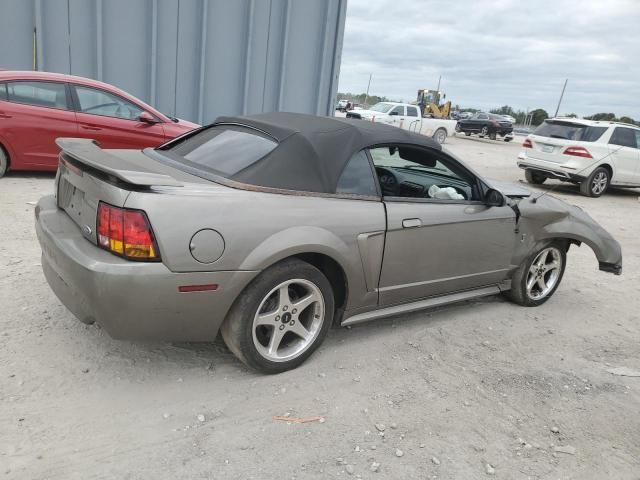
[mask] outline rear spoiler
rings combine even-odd
[[[80,138],[57,138],[56,143],[61,149],[64,154],[83,164],[112,176],[126,183],[139,186],[183,186],[183,184],[170,176],[149,169],[126,159],[112,155],[106,150],[102,150],[95,140]]]

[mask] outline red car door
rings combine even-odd
[[[103,148],[140,149],[159,145],[165,141],[165,135],[163,124],[151,114],[146,115],[148,121],[141,121],[140,116],[144,109],[136,104],[117,95],[98,88],[78,85],[72,85],[71,88],[75,98],[78,127],[78,136],[97,140]]]
[[[52,170],[57,169],[59,149],[55,143],[57,137],[77,137],[76,115],[71,108],[70,94],[64,82],[42,81],[27,81],[17,80],[6,82],[6,95],[0,96],[0,136],[9,150],[13,169]]]

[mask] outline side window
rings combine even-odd
[[[336,193],[365,195],[372,196],[378,196],[375,184],[375,179],[369,161],[368,157],[363,150],[353,155],[345,167],[337,184]]]
[[[389,113],[390,115],[392,114],[396,114],[399,116],[404,116],[404,106],[396,106],[396,107],[392,109]]]
[[[137,120],[143,110],[136,105],[120,97],[101,90],[82,86],[75,86],[75,90],[77,94],[79,103],[79,111],[84,113],[112,117],[130,120]]]
[[[7,82],[7,97],[8,101],[30,105],[61,109],[68,109],[65,84],[64,83],[32,81],[17,81],[13,82]]]
[[[7,99],[7,95],[6,84],[4,83],[0,83],[0,101],[6,101]]]
[[[636,131],[633,129],[622,127],[616,127],[613,133],[609,142],[610,144],[629,147],[634,148],[638,148],[638,144],[636,138]]]
[[[476,200],[474,187],[475,179],[467,172],[452,161],[448,161],[445,156],[429,149],[405,146],[387,146],[369,149],[371,154],[382,193],[385,197],[403,197],[429,199],[446,201],[457,200]]]
[[[486,114],[478,114],[478,119],[485,120],[489,119],[488,115]]]
[[[640,130],[634,130],[635,135],[636,139],[636,143],[639,147],[640,145]]]
[[[417,109],[416,107],[412,107],[408,106],[407,109],[407,116],[412,117],[416,117],[418,116]]]

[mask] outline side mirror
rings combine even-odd
[[[392,111],[388,114],[391,116],[397,116],[398,114],[398,112],[396,111]]]
[[[142,111],[138,119],[141,122],[149,124],[154,124],[158,123],[158,120],[149,113],[145,111]]]
[[[503,194],[497,190],[493,189],[489,189],[485,196],[485,202],[484,202],[487,206],[491,206],[500,207],[505,206],[506,200]]]

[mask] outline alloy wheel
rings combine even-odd
[[[447,135],[445,131],[441,129],[436,132],[436,140],[438,144],[442,144],[445,143]]]
[[[536,256],[527,273],[526,288],[527,295],[533,300],[541,300],[550,294],[556,286],[560,277],[562,266],[562,256],[560,251],[555,247],[549,247],[544,249]]]
[[[607,173],[603,171],[599,171],[593,178],[591,185],[591,190],[594,195],[599,195],[603,193],[607,187],[608,179]]]
[[[487,136],[488,134],[488,128],[485,126],[484,126],[481,131],[481,133],[483,136]]]
[[[275,362],[282,362],[294,359],[300,355],[310,347],[320,332],[325,318],[325,303],[322,293],[317,285],[307,279],[293,279],[282,283],[271,290],[262,300],[253,321],[252,332],[254,345],[258,351],[265,359]]]

